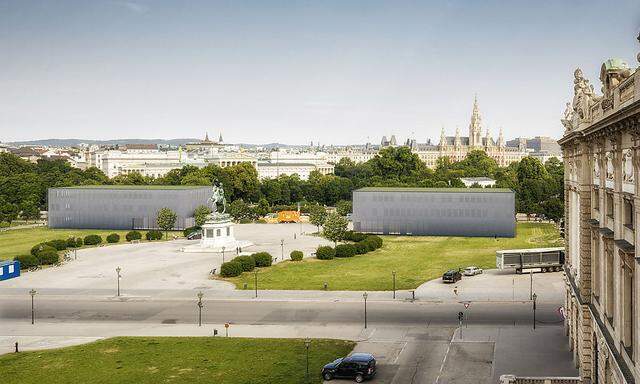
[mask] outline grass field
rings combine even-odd
[[[118,233],[120,236],[120,242],[126,242],[125,236],[128,231],[113,230],[71,229],[50,229],[46,227],[38,227],[36,228],[31,228],[0,231],[0,260],[4,260],[13,259],[16,255],[28,254],[33,246],[41,242],[57,239],[66,239],[70,237],[83,237],[90,234],[97,234],[103,237],[103,243],[106,243],[106,236],[112,233]],[[174,232],[181,237],[182,232]],[[144,240],[145,231],[141,231],[142,235]]]
[[[0,356],[3,383],[37,384],[78,383],[189,383],[193,384],[204,383],[235,384],[304,383],[306,368],[304,341],[299,339],[261,339],[209,337],[131,337],[109,339],[83,345],[53,350],[26,352]],[[353,341],[323,340],[311,340],[309,351],[309,366],[311,383],[321,383],[320,370],[323,365],[349,353],[354,347]]]
[[[397,271],[396,282],[397,289],[414,289],[424,282],[441,276],[443,272],[449,269],[474,265],[484,269],[495,268],[495,251],[503,249],[532,248],[563,245],[558,232],[552,224],[530,223],[519,223],[517,227],[517,237],[512,239],[498,238],[430,237],[384,236],[384,244],[382,248],[371,253],[344,259],[320,260],[312,258],[297,262],[287,261],[258,271],[258,289],[300,289],[317,290],[323,288],[323,283],[327,281],[329,290],[392,290],[392,271]],[[248,283],[248,289],[254,289],[254,273],[245,273],[239,277],[227,279],[241,289],[244,283]]]

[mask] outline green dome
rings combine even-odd
[[[618,58],[611,58],[606,60],[603,64],[603,69],[607,71],[612,70],[616,70],[629,69],[627,62],[622,59]]]

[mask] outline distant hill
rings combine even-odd
[[[200,141],[202,139],[192,138],[162,139],[124,139],[102,140],[75,139],[70,138],[68,139],[46,139],[23,141],[8,142],[7,144],[19,146],[22,145],[45,146],[60,147],[76,147],[81,144],[96,145],[111,145],[134,144],[153,144],[176,145],[183,145],[188,143]],[[271,143],[267,144],[236,144],[242,147],[249,148],[260,146],[268,148],[285,147],[292,147],[290,145],[275,143]]]

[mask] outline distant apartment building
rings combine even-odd
[[[257,166],[258,178],[263,179],[277,178],[282,175],[292,175],[297,174],[301,180],[308,180],[312,171],[317,171],[324,175],[333,174],[334,170],[334,166],[332,164],[324,163],[315,164],[309,163],[291,163],[287,162],[283,163],[261,162],[258,162]]]

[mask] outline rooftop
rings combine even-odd
[[[513,191],[507,188],[429,188],[407,187],[366,187],[353,191],[356,192],[424,192],[453,193],[513,193]]]
[[[134,190],[164,190],[187,189],[193,189],[208,188],[212,186],[202,186],[180,185],[80,185],[78,186],[63,187],[51,189],[104,189],[106,190],[111,189]]]

